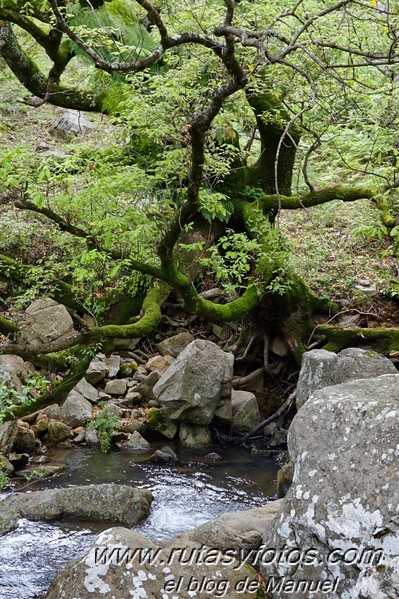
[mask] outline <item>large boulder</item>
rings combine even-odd
[[[376,377],[385,374],[398,374],[396,368],[389,359],[372,351],[358,348],[347,348],[337,354],[325,350],[317,349],[304,353],[296,391],[296,402],[298,409],[305,403],[313,392],[324,387],[340,384],[350,380]]]
[[[116,522],[128,526],[132,526],[140,522],[148,516],[153,496],[149,491],[134,488],[126,485],[108,484],[100,484],[96,485],[74,486],[67,488],[49,489],[16,495],[8,496],[0,503],[0,517],[8,520],[18,518],[25,518],[36,521],[41,520],[45,521],[64,520],[83,520]]]
[[[71,317],[66,308],[62,305],[50,298],[43,298],[35,301],[26,309],[22,320],[20,324],[21,334],[25,342],[31,344],[47,344],[57,340],[64,341],[76,334]]]
[[[343,599],[389,599],[399,596],[399,529],[398,520],[399,498],[398,464],[399,450],[398,440],[399,420],[399,375],[384,375],[371,379],[355,380],[316,391],[296,415],[290,427],[288,441],[290,454],[295,466],[293,483],[283,502],[280,512],[264,537],[265,548],[273,548],[262,559],[261,573],[271,598],[282,599],[298,595],[303,599],[320,599],[325,596]]]
[[[215,344],[209,341],[201,340],[193,340],[161,377],[154,387],[153,392],[158,401],[164,409],[165,413],[173,420],[199,425],[209,425],[220,402],[230,396],[234,358],[232,354],[224,352]]]
[[[51,585],[46,599],[93,599],[99,597],[103,599],[190,599],[208,599],[212,597],[224,597],[234,599],[250,596],[255,598],[259,583],[255,574],[242,567],[231,552],[227,554],[196,543],[184,544],[172,542],[161,548],[138,533],[122,528],[112,528],[101,533],[95,543],[85,555],[70,563],[64,570],[59,573]]]

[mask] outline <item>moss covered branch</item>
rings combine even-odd
[[[372,189],[364,187],[351,187],[338,186],[317,190],[304,195],[296,195],[290,196],[273,194],[260,197],[257,201],[263,210],[288,209],[296,209],[307,208],[327,203],[334,200],[340,200],[346,202],[352,202],[361,199],[370,199],[374,198],[375,193]]]
[[[347,329],[334,326],[325,325],[321,325],[316,328],[315,333],[327,339],[327,343],[323,347],[323,349],[336,352],[346,347],[357,346],[362,346],[381,353],[385,353],[399,350],[399,329],[378,327],[379,328],[355,328]]]
[[[40,98],[45,98],[50,103],[61,107],[86,111],[92,111],[101,112],[102,98],[96,97],[91,93],[61,86],[56,83],[49,82],[48,78],[45,77],[37,65],[22,49],[9,23],[4,20],[0,20],[0,54],[22,85],[34,95]]]
[[[4,335],[12,335],[18,333],[19,329],[18,325],[13,322],[13,321],[0,317],[0,332]]]

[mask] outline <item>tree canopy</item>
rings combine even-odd
[[[394,3],[370,1],[279,0],[271,3],[246,0],[155,2],[144,0],[81,1],[75,2],[3,0],[0,9],[0,56],[31,95],[26,102],[36,106],[48,103],[67,108],[108,114],[124,130],[124,142],[95,150],[81,149],[62,159],[32,155],[22,149],[1,152],[0,204],[42,217],[57,237],[57,252],[41,256],[40,265],[23,261],[6,248],[0,258],[0,277],[7,282],[13,281],[31,290],[39,280],[41,289],[79,315],[90,313],[96,322],[83,326],[70,341],[37,347],[24,345],[15,320],[1,318],[0,331],[9,337],[0,349],[42,363],[67,350],[82,360],[71,375],[72,383],[87,363],[85,347],[110,343],[111,339],[138,337],[151,333],[161,320],[163,303],[172,292],[180,296],[187,310],[214,322],[234,321],[260,306],[264,330],[281,331],[298,361],[304,349],[303,334],[314,329],[313,314],[332,307],[312,294],[292,267],[278,221],[281,210],[304,209],[338,199],[348,203],[367,197],[379,207],[383,226],[395,236],[397,224],[398,91],[397,66],[398,9]],[[208,287],[223,287],[223,301],[209,299]],[[324,327],[323,334],[338,348],[337,332]],[[323,163],[324,177],[314,167],[314,163]]]

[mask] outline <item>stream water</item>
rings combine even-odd
[[[277,463],[239,448],[216,449],[222,459],[212,464],[197,453],[179,452],[177,463],[172,467],[148,462],[148,455],[139,456],[126,452],[115,452],[104,454],[94,450],[75,449],[66,451],[54,450],[48,456],[51,462],[64,463],[68,466],[65,472],[47,481],[39,481],[28,488],[35,490],[52,487],[110,482],[150,489],[155,497],[149,518],[140,526],[134,529],[154,540],[168,538],[206,522],[227,511],[237,511],[261,505],[274,498],[276,474],[279,467]],[[46,590],[55,574],[69,561],[84,552],[93,542],[98,532],[110,526],[85,522],[75,523],[43,523],[20,520],[18,529],[0,538],[0,599],[37,599],[44,597]]]

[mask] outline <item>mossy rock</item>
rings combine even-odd
[[[147,419],[148,429],[154,432],[159,432],[164,436],[169,439],[173,439],[177,432],[178,424],[170,419],[161,408],[151,408],[147,413]]]

